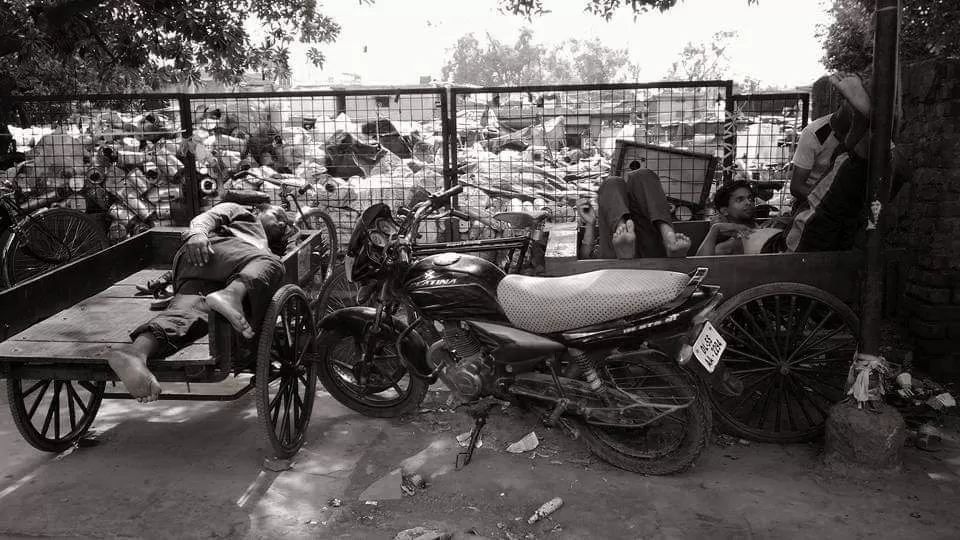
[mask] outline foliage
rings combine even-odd
[[[709,44],[688,42],[680,54],[679,59],[672,64],[667,75],[667,80],[695,81],[712,80],[718,80],[726,78],[729,67],[729,58],[726,53],[730,40],[738,36],[737,31],[722,31],[714,33]]]
[[[591,14],[600,16],[609,21],[618,10],[629,8],[635,16],[652,10],[665,11],[677,5],[679,0],[584,0],[586,4],[584,11]],[[524,16],[528,19],[551,12],[544,5],[545,0],[498,0],[500,11]],[[750,4],[755,4],[759,0],[745,0]],[[554,0],[558,2],[570,0]]]
[[[900,33],[900,59],[907,62],[927,59],[936,57],[957,56],[960,52],[960,3],[955,0],[903,0]],[[824,65],[831,70],[863,73],[871,68],[874,30],[873,25],[874,0],[834,0],[830,12],[833,16],[833,22],[819,31],[818,36],[824,44]]]
[[[315,45],[335,40],[340,30],[339,24],[321,12],[316,0],[84,0],[4,0],[0,5],[0,17],[5,22],[0,31],[0,93],[33,94],[136,90],[159,87],[173,83],[198,83],[203,74],[228,83],[238,83],[246,72],[257,72],[268,80],[282,80],[290,76],[289,46],[296,40],[313,45],[309,57],[314,64],[321,66],[325,58]],[[246,29],[255,26],[257,36]]]
[[[627,49],[612,49],[603,45],[599,39],[585,40],[569,39],[548,52],[544,46],[534,42],[532,29],[523,28],[515,44],[506,44],[488,35],[484,46],[473,33],[460,38],[452,49],[450,56],[442,70],[443,79],[454,83],[494,86],[533,84],[557,84],[621,82],[635,79],[641,68],[631,63]]]

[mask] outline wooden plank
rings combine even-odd
[[[119,280],[144,267],[148,249],[148,238],[145,233],[123,241],[100,252],[65,265],[49,273],[0,292],[0,339],[4,339],[84,299],[109,287]]]
[[[768,283],[781,282],[793,282],[807,284],[824,290],[849,303],[855,302],[858,293],[857,274],[862,268],[862,253],[855,251],[839,252],[791,253],[752,255],[674,258],[653,258],[614,260],[605,259],[577,260],[573,258],[547,258],[547,274],[555,276],[580,273],[609,268],[630,268],[688,272],[702,266],[710,269],[705,283],[720,286],[722,292],[727,298],[746,289]]]
[[[59,364],[104,364],[108,355],[122,345],[117,343],[101,343],[58,341],[31,341],[9,340],[0,344],[0,362],[16,362],[29,361],[33,363],[55,362]],[[208,344],[194,343],[166,358],[148,361],[148,367],[155,368],[186,366],[212,365],[216,362],[210,355]]]
[[[130,342],[129,333],[137,326],[156,316],[160,311],[149,311],[149,297],[136,299],[107,297],[97,295],[40,322],[10,338],[7,341],[68,342],[120,344]],[[209,339],[205,336],[198,339],[196,343],[208,343]]]
[[[140,270],[123,278],[115,283],[115,285],[127,285],[132,286],[141,285],[145,285],[147,281],[158,278],[168,270],[169,264],[165,267],[153,268],[148,268]]]

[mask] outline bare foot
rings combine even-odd
[[[120,378],[129,393],[142,403],[154,401],[158,399],[161,392],[161,388],[156,378],[148,369],[144,358],[126,349],[119,349],[107,358],[109,365]]]
[[[636,250],[635,243],[636,237],[634,223],[632,220],[627,220],[620,223],[617,227],[612,236],[613,247],[618,259],[628,259],[636,257]]]
[[[243,311],[242,302],[246,292],[245,286],[236,281],[234,281],[224,289],[217,291],[206,296],[206,303],[209,308],[218,313],[226,319],[236,331],[240,332],[245,339],[252,339],[255,335],[254,331],[245,318]]]
[[[664,238],[664,244],[668,257],[685,257],[687,254],[691,246],[691,241],[688,236],[682,233],[671,233]]]

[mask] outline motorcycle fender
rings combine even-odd
[[[364,336],[376,320],[376,308],[364,306],[354,306],[336,310],[322,319],[318,325],[318,330],[323,331],[337,329],[346,329],[350,332]],[[411,375],[426,374],[431,372],[426,360],[427,346],[424,340],[416,330],[412,330],[405,335],[400,347],[401,356],[404,361],[412,365],[415,371],[411,370]],[[394,341],[408,328],[407,324],[397,317],[384,317],[383,322],[384,326],[385,338]]]

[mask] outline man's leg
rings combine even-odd
[[[637,256],[646,257],[685,256],[690,246],[689,240],[683,235],[674,232],[668,201],[659,178],[656,173],[648,169],[638,169],[627,172],[626,187],[631,215],[636,217],[637,243]]]
[[[146,366],[149,359],[168,355],[207,333],[207,309],[201,294],[216,284],[195,280],[178,280],[175,286],[175,293],[168,307],[154,318],[138,327],[130,335],[134,343],[117,348],[107,359],[110,366],[123,382],[129,393],[142,402],[155,401],[159,396],[161,389],[156,378]]]
[[[607,258],[614,256],[619,259],[632,258],[636,256],[636,245],[635,224],[630,217],[626,187],[623,178],[611,176],[603,180],[598,190],[599,219],[603,221],[599,225],[600,257]]]
[[[207,295],[205,300],[208,307],[221,315],[239,332],[249,340],[255,335],[254,325],[259,325],[268,304],[273,294],[283,281],[284,269],[278,256],[259,249],[235,238],[224,238],[212,244],[214,252],[209,262],[203,267],[194,267],[184,261],[185,268],[189,268],[188,272],[198,272],[207,278],[226,283],[225,287]],[[246,317],[244,307],[245,300],[249,306],[250,322]]]

